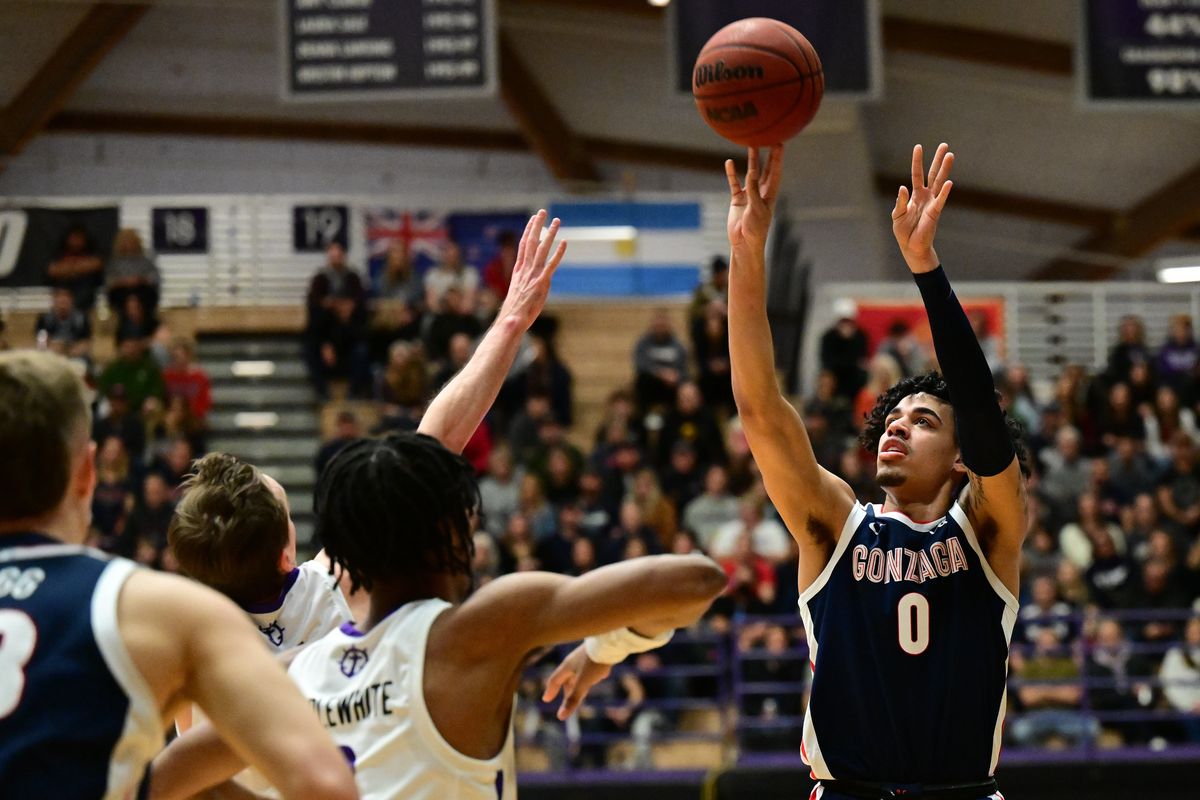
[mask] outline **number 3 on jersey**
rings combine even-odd
[[[930,614],[929,603],[926,597],[916,592],[910,592],[901,598],[898,605],[898,638],[900,648],[909,655],[919,655],[925,652],[929,644],[930,626]]]
[[[32,656],[36,644],[37,630],[33,620],[23,612],[11,609],[0,609],[0,719],[7,717],[15,710],[23,694],[25,682],[24,668]]]

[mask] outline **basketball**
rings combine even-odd
[[[800,132],[815,116],[823,96],[824,82],[820,59],[809,41],[796,29],[782,22],[767,18],[747,18],[727,25],[710,38],[699,54],[693,73],[693,93],[698,110],[707,124],[723,137],[739,145],[766,146],[785,141]]]

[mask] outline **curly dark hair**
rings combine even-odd
[[[949,388],[941,374],[933,371],[905,378],[878,396],[874,408],[864,416],[864,426],[859,438],[860,446],[874,453],[886,428],[886,418],[902,399],[912,394],[923,393],[936,397],[950,405]],[[1024,444],[1024,428],[1019,420],[1005,412],[1004,418],[1022,473],[1029,476],[1030,470],[1027,450]]]
[[[458,575],[470,575],[473,552],[472,520],[481,499],[471,463],[428,435],[404,432],[391,434],[381,439],[358,439],[340,450],[319,478],[314,499],[317,533],[331,561],[349,573],[354,590],[361,586],[370,590],[376,580],[413,576],[432,571],[443,571]]]

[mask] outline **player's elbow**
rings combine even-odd
[[[698,603],[703,603],[705,607],[726,588],[727,578],[721,567],[708,556],[697,554],[679,557],[687,562],[685,566],[685,574],[680,576],[676,583],[680,596]]]

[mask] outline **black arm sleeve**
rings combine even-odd
[[[934,346],[940,367],[947,384],[956,420],[957,433],[963,462],[971,472],[984,477],[996,475],[1004,471],[1016,454],[1002,410],[999,405],[991,372],[968,319],[941,266],[933,271],[914,275],[928,315]]]

